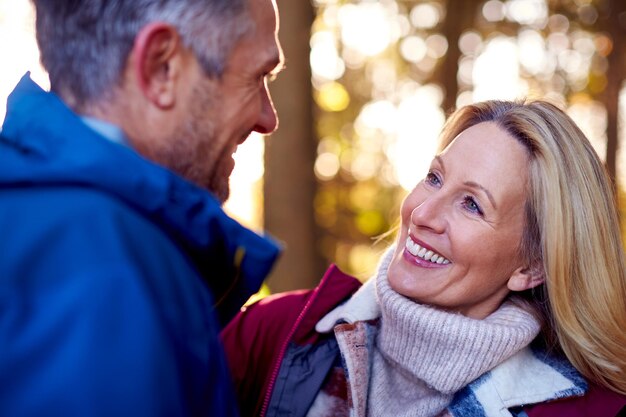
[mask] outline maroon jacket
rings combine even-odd
[[[327,349],[330,353],[335,345],[334,336],[315,332],[315,324],[331,310],[349,298],[361,285],[358,280],[341,272],[337,267],[331,266],[315,290],[297,291],[273,295],[243,309],[223,331],[221,335],[236,388],[242,416],[288,415],[293,416],[304,415],[315,397],[333,361],[323,354]],[[588,393],[582,397],[572,397],[525,407],[524,411],[530,417],[615,417],[626,404],[626,398],[606,389],[591,384]]]

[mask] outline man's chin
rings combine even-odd
[[[230,191],[228,188],[226,191],[215,193],[214,194],[222,206],[226,201],[227,201],[230,195]]]
[[[232,174],[235,167],[235,160],[231,157],[223,160],[223,164],[220,171],[221,175],[216,175],[212,181],[212,185],[209,189],[218,199],[222,204],[229,198],[230,194],[230,178]]]
[[[224,158],[219,166],[211,174],[204,177],[202,181],[202,187],[213,194],[220,202],[222,204],[230,197],[230,178],[235,166],[234,160],[231,158]]]
[[[230,194],[230,189],[228,181],[224,182],[226,183],[221,183],[217,184],[213,183],[206,187],[205,188],[214,195],[216,199],[221,203],[219,204],[224,204],[227,199],[229,198]]]

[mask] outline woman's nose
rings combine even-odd
[[[445,229],[447,213],[447,206],[445,199],[439,196],[435,196],[431,195],[414,208],[411,213],[411,222],[419,229],[429,229],[436,233],[442,233]]]

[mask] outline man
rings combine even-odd
[[[234,166],[232,154],[251,132],[271,133],[278,123],[267,87],[267,79],[281,68],[282,54],[277,38],[278,22],[274,0],[34,0],[42,62],[50,74],[52,93],[45,93],[25,75],[9,98],[6,119],[0,134],[0,235],[3,241],[0,259],[0,416],[217,416],[237,414],[217,331],[260,286],[277,255],[277,246],[229,219],[219,206],[228,196],[228,178]]]

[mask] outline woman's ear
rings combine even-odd
[[[542,265],[540,264],[532,267],[521,267],[514,271],[508,281],[507,286],[509,290],[518,292],[533,288],[545,282],[545,276]]]

